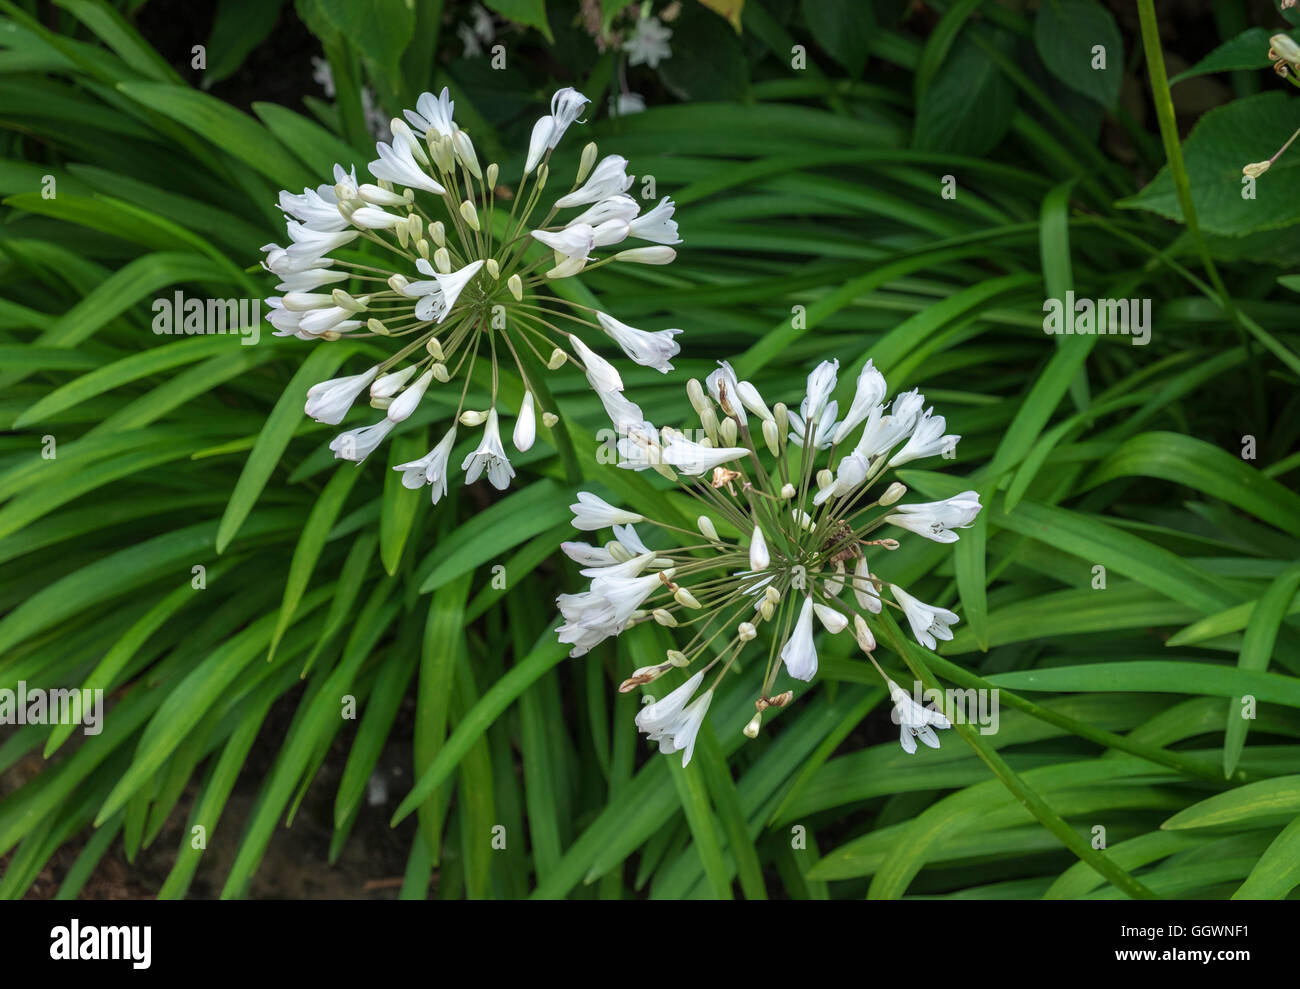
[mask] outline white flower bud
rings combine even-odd
[[[459,208],[459,213],[473,231],[478,232],[480,228],[478,216],[474,203],[470,200],[464,200]]]
[[[750,567],[752,571],[762,571],[767,569],[770,564],[770,555],[766,545],[765,537],[760,527],[756,525],[752,533],[749,553]]]
[[[590,142],[583,149],[581,156],[576,178],[575,185],[580,185],[584,182],[591,170],[596,160],[598,151],[596,143]]]
[[[894,504],[906,494],[908,490],[906,486],[899,482],[893,482],[882,495],[879,500],[879,505],[886,506]]]
[[[855,615],[854,622],[854,636],[859,646],[864,652],[871,653],[876,647],[876,641],[865,621],[861,615]]]

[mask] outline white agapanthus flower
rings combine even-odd
[[[628,160],[613,154],[599,160],[596,145],[587,145],[569,188],[548,192],[550,155],[590,101],[569,87],[555,93],[548,112],[534,126],[522,177],[513,192],[498,188],[499,165],[480,163],[470,136],[457,125],[449,92],[421,94],[414,108],[387,124],[392,137],[377,144],[369,181],[361,181],[354,166],[335,165],[332,183],[279,196],[289,244],[265,246],[264,268],[280,277],[267,317],[277,334],[315,341],[388,337],[397,341],[392,356],[364,372],[321,383],[310,388],[305,411],[319,421],[338,425],[368,386],[370,406],[388,413],[380,423],[346,431],[329,445],[338,457],[359,462],[375,450],[395,425],[408,418],[428,389],[452,383],[459,396],[454,417],[465,427],[484,427],[482,442],[461,461],[467,484],[483,475],[499,489],[515,474],[500,438],[504,408],[497,394],[499,364],[510,363],[524,383],[526,395],[509,438],[521,453],[532,447],[538,427],[552,428],[557,416],[543,406],[536,368],[557,369],[569,360],[582,369],[610,415],[630,423],[642,420],[639,408],[622,396],[623,384],[617,369],[588,345],[599,335],[639,364],[667,372],[678,350],[677,329],[644,330],[551,294],[553,281],[613,262],[660,265],[672,262],[679,239],[672,200],[664,199],[641,216],[641,202],[629,193]],[[408,485],[424,475],[435,502],[447,491],[449,448],[411,463],[436,464],[436,471],[399,466]],[[486,409],[466,408],[468,380],[480,363],[490,365],[491,396]],[[476,35],[485,22],[476,8]]]
[[[916,750],[916,740],[920,739],[928,747],[937,749],[941,746],[934,728],[945,729],[951,727],[951,722],[943,713],[921,705],[893,680],[886,678],[892,704],[891,718],[900,726],[900,744],[907,754],[914,754]]]
[[[973,490],[939,502],[901,505],[907,487],[883,478],[903,450],[939,452],[957,443],[915,390],[887,400],[886,380],[868,360],[860,373],[845,425],[837,422],[837,362],[828,361],[812,369],[796,415],[784,402],[770,403],[725,361],[703,382],[689,381],[686,394],[701,423],[698,430],[659,429],[639,415],[620,426],[619,467],[659,472],[699,501],[698,539],[676,519],[659,519],[611,505],[590,492],[581,492],[573,508],[575,528],[588,531],[634,523],[656,527],[676,548],[654,549],[615,530],[615,540],[605,545],[566,544],[565,553],[588,567],[589,589],[557,599],[565,620],[558,635],[578,656],[639,622],[652,621],[690,635],[659,665],[640,669],[622,685],[625,691],[650,682],[677,666],[696,670],[688,684],[643,710],[637,725],[653,737],[672,739],[664,751],[689,750],[708,703],[687,707],[704,674],[717,667],[710,694],[749,642],[766,637],[768,658],[755,718],[744,731],[750,738],[758,733],[763,710],[788,703],[793,693],[771,694],[781,670],[795,680],[810,682],[818,671],[817,629],[835,636],[847,630],[873,663],[877,637],[872,627],[886,606],[900,610],[917,641],[931,650],[958,619],[951,610],[924,604],[878,574],[900,542],[876,530],[889,525],[946,544],[973,522],[981,507]],[[906,707],[902,744],[937,744],[930,727],[943,727],[933,712],[919,714]]]
[[[672,52],[668,42],[673,32],[654,16],[640,19],[623,45],[623,50],[628,54],[628,64],[632,66],[644,64],[655,69],[660,62],[671,58]]]

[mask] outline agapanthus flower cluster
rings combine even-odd
[[[693,528],[612,506],[588,491],[572,506],[575,528],[592,533],[610,527],[615,538],[601,546],[571,541],[562,547],[592,581],[589,590],[557,598],[563,618],[558,635],[577,656],[640,622],[653,621],[675,630],[680,641],[662,663],[636,670],[620,689],[631,690],[679,667],[695,671],[684,685],[640,710],[637,725],[666,752],[682,750],[687,762],[714,689],[751,641],[768,651],[766,671],[746,736],[757,736],[765,709],[788,705],[794,693],[773,694],[779,673],[807,682],[817,673],[816,626],[835,636],[848,631],[887,682],[905,750],[915,752],[916,740],[937,748],[936,728],[950,727],[945,716],[912,700],[876,663],[874,624],[885,606],[900,611],[918,642],[932,650],[939,639],[950,639],[958,616],[944,607],[927,604],[890,580],[888,557],[902,538],[918,537],[951,544],[981,511],[977,493],[969,490],[942,501],[902,504],[907,488],[899,482],[884,483],[888,470],[923,458],[952,454],[957,441],[915,388],[886,402],[887,382],[869,359],[857,377],[854,398],[843,416],[834,398],[839,362],[824,362],[811,372],[798,410],[767,402],[751,383],[738,380],[728,363],[686,389],[701,426],[692,434],[646,422],[622,424],[618,464],[632,470],[654,469],[695,498],[701,510]],[[673,545],[654,549],[642,538],[652,531]]]
[[[268,318],[278,334],[322,341],[361,337],[390,337],[397,346],[390,357],[360,373],[322,382],[309,389],[305,412],[318,421],[338,425],[363,392],[383,419],[338,435],[330,445],[336,457],[361,462],[413,411],[430,388],[457,381],[456,421],[463,427],[484,427],[480,444],[460,464],[469,484],[483,474],[500,490],[515,473],[500,437],[500,418],[514,411],[513,446],[526,452],[534,442],[539,415],[547,428],[557,420],[538,397],[535,374],[574,361],[613,415],[621,406],[623,381],[615,368],[579,335],[606,335],[636,363],[667,373],[678,347],[675,328],[652,332],[634,328],[603,312],[557,298],[545,289],[549,283],[614,261],[664,266],[674,260],[678,235],[673,202],[666,197],[645,214],[629,190],[628,160],[614,154],[599,159],[595,143],[586,145],[573,183],[558,198],[549,193],[551,153],[589,101],[570,87],[555,93],[549,113],[536,121],[519,185],[513,190],[498,186],[499,164],[481,164],[470,136],[456,124],[449,92],[422,94],[414,110],[391,122],[392,143],[380,143],[368,168],[373,183],[336,164],[332,184],[280,195],[290,245],[266,245],[264,267],[282,278]],[[398,467],[408,488],[430,484],[434,503],[446,492],[456,423],[424,458]],[[526,390],[518,409],[504,410],[498,397],[498,366],[508,359],[517,370]],[[466,408],[469,382],[478,362],[491,369],[488,407]],[[641,241],[597,260],[594,250]],[[543,216],[535,217],[544,199],[549,203]]]

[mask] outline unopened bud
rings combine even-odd
[[[385,325],[379,320],[375,318],[371,318],[366,321],[367,328],[371,333],[382,336],[389,335],[389,331]]]
[[[456,156],[475,179],[481,179],[482,173],[472,141],[466,132],[458,129],[453,136],[453,146]]]
[[[516,301],[522,301],[523,295],[523,289],[521,277],[517,273],[511,275],[507,282],[509,290]]]
[[[1244,175],[1250,178],[1257,178],[1269,170],[1271,166],[1271,161],[1267,160],[1248,164],[1243,167],[1242,171]]]
[[[676,252],[673,248],[665,246],[655,246],[629,249],[613,255],[613,260],[654,265],[666,265],[675,260]]]
[[[792,483],[786,483],[781,487],[780,495],[783,500],[788,500],[792,499],[796,496],[797,492]]]
[[[438,361],[445,361],[445,355],[436,336],[432,336],[425,342],[425,348],[428,353]]]
[[[554,427],[559,420],[556,414],[549,412],[544,412],[542,415],[542,424],[548,428]]]
[[[774,420],[768,419],[764,419],[762,423],[762,434],[767,447],[774,456],[779,456],[780,452],[779,435],[778,429]]]
[[[548,369],[555,370],[564,364],[567,359],[565,352],[559,348],[555,348],[550,357],[547,364]]]
[[[430,369],[435,379],[441,383],[447,383],[450,379],[450,374],[445,364],[439,363],[434,363]]]
[[[485,263],[485,267],[490,277],[494,280],[498,279],[500,274],[499,265],[496,259],[488,259]]]
[[[899,482],[893,482],[882,495],[879,500],[879,505],[884,506],[892,505],[901,499],[906,493],[908,489],[905,485]]]
[[[697,415],[702,415],[705,409],[712,406],[700,381],[695,378],[688,380],[686,388],[689,401]]]
[[[685,655],[681,652],[676,650],[668,650],[666,654],[668,662],[674,666],[680,668],[689,665],[689,661]]]
[[[743,730],[743,734],[748,738],[753,739],[757,737],[760,731],[762,720],[762,714],[758,711],[748,723]]]
[[[674,594],[674,598],[679,604],[692,609],[700,609],[702,606],[690,591],[683,587],[678,587]]]
[[[581,156],[576,178],[576,184],[582,184],[590,172],[597,158],[598,149],[595,142],[590,142],[583,149]]]
[[[719,541],[719,537],[714,524],[709,517],[705,515],[700,515],[697,520],[697,528],[706,538],[713,542]]]
[[[737,439],[737,426],[736,421],[729,417],[721,421],[719,431],[723,441],[726,446],[735,446]]]
[[[451,261],[449,251],[444,247],[440,247],[435,252],[433,256],[433,262],[436,269],[441,273],[450,273],[451,269]]]
[[[471,229],[476,232],[480,230],[479,221],[477,211],[473,202],[469,200],[464,200],[459,208],[459,213]]]
[[[871,653],[876,647],[876,641],[865,621],[861,615],[855,615],[854,624],[854,636],[857,643],[862,650],[867,653]]]
[[[459,420],[462,424],[468,427],[475,427],[484,423],[489,415],[485,412],[473,410],[466,410],[460,415]]]
[[[657,623],[666,627],[677,627],[678,623],[674,616],[668,610],[660,608],[653,611],[652,616]]]
[[[757,634],[757,630],[753,624],[748,622],[741,622],[737,627],[737,632],[739,639],[743,642],[747,642],[755,638]]]

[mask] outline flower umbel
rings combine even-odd
[[[596,144],[587,144],[570,188],[549,194],[551,153],[589,101],[570,87],[555,93],[549,112],[535,124],[521,178],[514,190],[498,185],[499,165],[481,163],[470,136],[456,124],[449,92],[422,94],[403,120],[393,119],[391,143],[379,143],[368,168],[374,184],[336,164],[332,184],[280,195],[279,205],[287,218],[288,246],[266,245],[263,266],[280,277],[279,294],[267,300],[276,334],[323,341],[362,337],[389,337],[397,344],[391,356],[364,372],[317,384],[310,390],[305,412],[319,421],[337,425],[367,386],[371,406],[387,413],[378,424],[347,431],[330,444],[336,456],[361,462],[398,423],[410,417],[428,389],[462,379],[454,415],[464,427],[484,426],[483,442],[462,462],[467,484],[484,475],[499,488],[514,475],[501,440],[501,417],[510,412],[498,400],[499,365],[508,361],[516,368],[527,392],[511,435],[518,450],[530,449],[538,420],[550,428],[556,417],[543,406],[536,376],[571,361],[581,368],[606,407],[622,409],[628,419],[640,419],[640,410],[621,396],[623,384],[616,370],[585,343],[604,337],[635,362],[667,373],[677,352],[676,329],[648,331],[629,326],[603,312],[558,298],[546,289],[550,282],[613,262],[668,264],[679,242],[672,201],[665,199],[641,217],[641,203],[625,193],[633,181],[626,159],[613,154],[599,160]],[[426,477],[435,503],[446,492],[448,450],[429,452],[427,471],[400,465],[405,485]],[[469,383],[479,361],[490,367],[490,398],[486,409],[466,409]],[[599,259],[596,252],[627,240],[647,242]]]
[[[780,670],[805,683],[818,673],[817,627],[833,635],[847,630],[875,665],[873,624],[884,607],[897,608],[922,646],[950,637],[956,614],[920,601],[876,572],[889,570],[887,556],[900,545],[896,533],[950,544],[976,518],[981,506],[974,490],[938,502],[904,505],[905,485],[881,482],[892,466],[951,451],[958,440],[915,390],[886,401],[885,378],[868,360],[856,380],[856,395],[843,421],[837,422],[837,362],[825,362],[812,370],[798,414],[779,402],[771,405],[724,362],[704,383],[692,380],[686,390],[702,426],[691,435],[645,422],[621,423],[620,466],[632,470],[654,469],[698,500],[701,512],[694,529],[614,507],[585,491],[574,506],[574,526],[588,532],[614,525],[616,539],[603,547],[567,543],[565,553],[589,566],[581,572],[591,578],[590,590],[558,599],[566,621],[559,634],[577,655],[643,621],[678,629],[679,644],[660,665],[640,669],[622,686],[625,691],[650,682],[677,666],[693,669],[686,685],[643,710],[637,725],[665,750],[690,749],[712,692],[748,643],[763,637],[769,655],[754,718],[744,730],[749,738],[758,734],[763,710],[790,702],[791,691],[772,696]],[[916,739],[937,747],[933,728],[948,727],[942,715],[901,705],[903,748],[914,752]],[[677,545],[669,549],[649,549],[629,523],[654,528]],[[698,701],[686,706],[707,673],[717,673]]]

